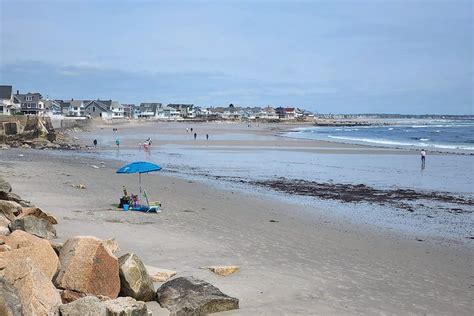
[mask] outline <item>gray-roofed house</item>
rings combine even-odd
[[[88,116],[92,118],[113,119],[124,119],[124,109],[122,105],[118,101],[106,100],[93,100],[88,102],[88,103],[84,105],[84,115]]]
[[[17,89],[17,93],[13,97],[13,102],[20,107],[20,111],[24,114],[33,115],[43,115],[45,111],[44,105],[39,103],[42,98],[41,93],[32,93],[20,94]]]
[[[14,110],[15,110],[12,93],[12,86],[10,85],[0,85],[0,115],[9,115],[13,114]]]

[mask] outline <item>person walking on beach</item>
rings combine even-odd
[[[206,134],[206,140],[209,140],[209,134]]]
[[[191,126],[190,131],[193,132],[193,128]]]
[[[425,166],[426,154],[426,152],[423,148],[420,153],[421,154],[421,158],[422,166],[423,167]]]
[[[120,140],[117,138],[116,137],[115,143],[117,147],[118,149],[120,145]]]
[[[97,143],[97,139],[94,139],[93,142],[94,147],[96,147],[98,142]]]
[[[188,133],[189,132],[189,128],[186,128],[186,132]]]
[[[197,133],[194,133],[194,139],[195,141],[197,137]]]

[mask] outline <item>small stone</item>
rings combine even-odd
[[[227,276],[236,272],[239,270],[239,266],[235,266],[232,265],[228,266],[211,266],[205,267],[214,273],[221,276]]]
[[[170,270],[158,268],[146,265],[147,266],[145,266],[150,276],[154,282],[165,282],[169,279],[177,274],[177,271]]]

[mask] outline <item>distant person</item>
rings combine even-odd
[[[118,149],[120,145],[120,140],[117,138],[115,141],[115,143],[117,147]]]
[[[194,133],[194,139],[195,141],[197,137],[197,133]]]
[[[206,134],[206,140],[209,140],[209,134]]]
[[[193,128],[190,128],[191,134],[193,132]]]
[[[189,128],[186,128],[186,132],[188,133],[189,132]]]
[[[93,142],[93,146],[96,147],[98,142],[97,139],[94,139]]]
[[[422,166],[426,165],[425,164],[426,158],[426,152],[423,148],[420,153],[421,157]]]

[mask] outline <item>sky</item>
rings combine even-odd
[[[52,0],[44,1],[0,0],[0,84],[12,84],[14,90],[40,92],[45,97],[57,99],[113,99],[125,103],[155,102],[170,103],[191,103],[202,106],[221,106],[231,104],[246,106],[294,106],[320,113],[474,114],[473,0],[428,1],[424,0],[319,1],[247,0],[225,1],[172,1]]]

